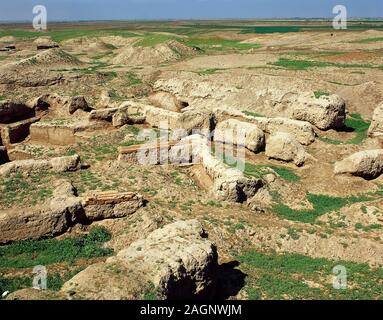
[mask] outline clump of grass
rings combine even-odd
[[[225,69],[219,68],[208,68],[210,69],[205,69],[197,71],[197,74],[202,75],[200,76],[207,75],[216,74],[218,72],[223,70]]]
[[[247,116],[256,117],[266,117],[263,115],[258,113],[247,111],[242,111],[243,114]]]
[[[105,47],[109,50],[114,50],[118,48],[112,44],[108,43],[105,43]]]
[[[315,98],[318,99],[324,96],[328,96],[331,95],[327,92],[322,91],[318,90],[319,91],[315,91],[314,94]]]
[[[137,74],[131,71],[130,71],[126,73],[126,75],[128,82],[128,86],[132,87],[135,86],[142,84],[142,80],[139,78]]]
[[[0,248],[0,268],[29,268],[38,265],[50,265],[55,263],[64,262],[72,263],[78,259],[83,258],[104,257],[112,254],[112,249],[104,248],[103,244],[111,239],[111,234],[103,227],[96,227],[90,231],[88,235],[77,237],[68,237],[62,240],[54,239],[32,240],[20,241],[9,244]]]
[[[288,230],[287,234],[292,238],[290,239],[297,240],[301,237],[300,236],[297,230],[291,227],[289,227]]]

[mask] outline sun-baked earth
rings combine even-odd
[[[11,299],[177,299],[182,298],[262,299],[383,299],[383,22],[359,21],[350,25],[348,30],[335,31],[324,21],[273,22],[215,21],[200,22],[57,24],[45,33],[31,32],[29,26],[0,26],[0,294]],[[161,164],[162,153],[144,166],[138,160],[142,129],[152,129],[150,151],[160,151],[156,144],[161,137],[173,136],[162,148],[177,159],[193,145],[193,152],[202,161],[193,164],[190,158],[181,156],[183,163]],[[37,264],[47,267],[48,290],[32,290],[33,269]],[[337,280],[336,266],[346,267],[347,289],[336,289],[333,285]],[[230,150],[231,144],[244,146],[245,160],[234,162]],[[243,133],[242,138],[226,139],[218,134],[221,128]],[[202,130],[200,135],[191,135],[195,129]],[[174,133],[184,129],[182,138]],[[205,137],[216,128],[216,134]]]

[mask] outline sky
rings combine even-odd
[[[0,0],[0,21],[33,21],[32,8],[36,5],[45,5],[48,13],[48,21],[108,20],[136,20],[143,19],[148,20],[153,19],[157,20],[174,19],[206,19],[253,18],[284,18],[333,17],[332,8],[336,5],[341,4],[346,6],[349,17],[383,17],[383,0],[36,0]]]

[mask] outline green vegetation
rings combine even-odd
[[[8,277],[10,276],[5,277],[0,274],[0,294],[6,291],[13,292],[21,289],[28,288],[32,288],[33,275],[29,276],[24,276]],[[76,269],[63,273],[65,274],[55,273],[51,273],[53,274],[48,273],[47,278],[47,289],[54,291],[59,291],[64,283],[69,280],[74,276],[82,270],[76,267]]]
[[[350,43],[362,43],[360,44],[369,43],[381,42],[383,41],[383,37],[377,37],[375,38],[369,38],[358,40],[351,41]]]
[[[91,62],[92,66],[85,68],[76,68],[69,70],[56,70],[59,71],[71,71],[78,72],[82,74],[91,74],[100,73],[100,71],[99,70],[104,68],[108,66],[107,64],[98,60],[93,60],[95,61]]]
[[[46,171],[39,172],[28,175],[24,175],[20,173],[13,173],[6,176],[0,181],[0,187],[2,191],[0,194],[0,202],[2,207],[9,207],[17,203],[19,205],[25,204],[27,201],[29,205],[32,205],[43,202],[52,195],[52,190],[48,186],[52,178]],[[37,184],[41,187],[36,188]]]
[[[319,98],[323,96],[327,96],[331,95],[327,92],[322,91],[318,90],[320,91],[315,91],[314,94],[315,98],[319,99]]]
[[[142,81],[139,76],[135,73],[131,71],[130,71],[126,73],[126,75],[128,82],[128,86],[133,87],[142,84]]]
[[[208,68],[210,69],[205,69],[197,71],[197,74],[202,75],[200,76],[205,75],[209,75],[214,74],[220,71],[224,70],[226,69],[218,68]]]
[[[247,116],[256,117],[266,117],[263,115],[258,113],[247,111],[242,111],[243,114]]]
[[[350,86],[356,86],[359,84],[353,84],[343,83],[335,81],[327,81],[328,83],[337,84],[335,85]],[[350,73],[354,73],[356,72],[352,72]]]
[[[153,283],[150,283],[148,287],[145,291],[143,295],[143,300],[147,300],[152,301],[159,300],[160,293],[158,288],[155,287]]]
[[[243,26],[240,33],[246,34],[249,33],[265,34],[276,33],[286,33],[306,31],[323,30],[332,30],[332,27],[323,25],[299,25],[301,26],[286,25],[284,26],[276,25],[274,26],[254,26],[256,27]],[[348,28],[349,30],[358,29],[356,30],[370,29],[368,28],[375,29],[379,29],[383,28],[383,26],[379,25],[364,24],[362,25],[349,25]]]
[[[276,62],[268,64],[272,65],[285,68],[291,70],[306,70],[310,68],[316,68],[314,67],[321,68],[327,67],[348,68],[374,68],[374,66],[370,64],[345,64],[328,62],[308,60],[297,60],[285,58],[281,58]]]
[[[359,144],[363,143],[366,138],[367,138],[368,130],[371,124],[371,122],[369,121],[365,121],[360,114],[354,113],[353,113],[346,119],[345,124],[346,128],[352,132],[356,133],[355,137],[349,140],[345,141],[335,140],[327,138],[320,138],[320,140],[330,144],[340,145],[341,144]]]
[[[283,218],[294,221],[298,221],[306,223],[315,223],[316,218],[327,213],[338,210],[347,205],[354,203],[369,201],[374,198],[366,196],[362,196],[339,197],[335,197],[324,195],[317,195],[309,193],[308,192],[307,197],[308,201],[312,204],[313,208],[312,210],[296,210],[292,209],[284,204],[279,203],[273,207],[274,212]]]
[[[153,47],[159,44],[172,40],[179,40],[179,37],[178,37],[174,35],[154,34],[147,34],[141,40],[137,41],[134,45],[136,46],[149,47]]]
[[[383,299],[383,284],[381,280],[383,277],[383,268],[372,269],[366,264],[361,264],[343,261],[333,261],[322,258],[313,258],[298,254],[292,254],[292,253],[279,255],[275,253],[264,254],[253,250],[240,256],[238,259],[241,263],[241,270],[247,274],[246,285],[245,289],[248,294],[250,300],[267,299],[349,299],[355,300],[368,299]],[[339,290],[334,289],[332,285],[332,280],[335,275],[332,268],[339,265],[344,266],[347,272],[347,289]],[[309,285],[308,282],[318,285],[314,287]]]
[[[241,31],[241,33],[245,34],[250,33],[264,34],[277,33],[281,33],[300,32],[303,28],[299,26],[256,26],[258,27],[249,28]]]
[[[312,51],[304,50],[300,50],[298,51],[293,51],[281,52],[280,55],[286,56],[284,55],[291,56],[309,56],[312,58],[330,56],[341,55],[345,53],[341,51]]]
[[[378,230],[382,229],[383,226],[380,224],[373,224],[365,226],[360,223],[355,224],[355,230],[361,230],[365,232],[368,232],[374,230]]]
[[[347,128],[352,128],[353,130],[357,135],[355,138],[352,139],[347,143],[352,144],[359,144],[363,142],[367,137],[367,133],[371,123],[370,121],[365,121],[360,115],[356,113],[352,113],[345,123]]]
[[[292,182],[296,182],[300,180],[300,177],[297,175],[292,171],[286,168],[278,166],[270,165],[255,165],[248,163],[245,164],[245,169],[244,174],[250,176],[258,177],[262,177],[266,174],[271,173],[270,169],[277,173],[281,178],[287,181]]]
[[[224,163],[231,167],[236,168],[236,167],[240,168],[244,168],[244,175],[250,177],[261,178],[265,175],[273,171],[279,175],[283,179],[290,182],[296,182],[300,180],[300,177],[290,170],[284,167],[272,165],[256,165],[249,163],[238,163],[239,161],[226,153],[222,154],[221,152],[217,153],[216,149],[214,147],[211,152],[216,155],[216,156],[224,161]]]
[[[299,233],[297,232],[299,231],[291,227],[289,227],[288,230],[287,234],[292,238],[290,239],[297,240],[301,237],[300,236]]]
[[[88,235],[77,237],[70,237],[60,240],[56,239],[30,240],[15,242],[5,246],[0,247],[0,268],[29,268],[38,265],[50,265],[55,263],[64,262],[72,263],[78,259],[83,258],[91,258],[108,256],[112,254],[112,249],[104,248],[103,244],[111,239],[111,235],[104,227],[96,227],[90,231]]]

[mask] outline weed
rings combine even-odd
[[[366,226],[365,226],[360,223],[355,224],[355,230],[360,230],[366,232],[368,232],[374,230],[378,230],[382,229],[383,226],[380,224],[373,224]]]
[[[197,71],[197,74],[202,75],[200,76],[207,75],[215,74],[220,71],[224,70],[226,69],[218,68],[208,68],[210,69],[205,69]]]
[[[287,233],[290,237],[290,238],[294,240],[298,240],[300,237],[300,236],[296,229],[295,229],[291,227],[289,227]]]
[[[137,74],[131,71],[130,71],[126,73],[126,76],[128,80],[128,86],[133,87],[142,84],[142,80],[139,78]]]
[[[319,99],[320,97],[324,96],[328,96],[331,95],[327,92],[321,91],[315,91],[314,94],[315,98]]]
[[[247,116],[256,117],[266,117],[263,115],[258,113],[247,111],[242,111],[243,114]]]

